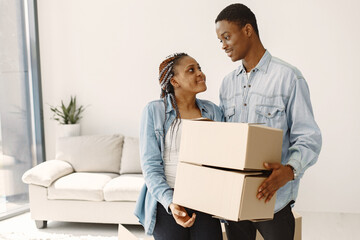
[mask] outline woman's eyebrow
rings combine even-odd
[[[186,66],[185,69],[189,69],[187,68],[192,67],[196,65],[194,64],[190,64]]]

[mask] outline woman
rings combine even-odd
[[[206,91],[205,76],[197,62],[191,57],[184,53],[178,53],[166,58],[159,66],[159,78],[161,89],[161,99],[150,102],[145,108],[142,115],[140,134],[140,148],[141,164],[145,182],[137,202],[135,213],[148,235],[153,235],[155,240],[222,239],[220,222],[207,214],[182,207],[172,203],[176,171],[178,152],[180,141],[182,119],[193,119],[202,117],[211,119],[215,121],[222,121],[223,116],[220,109],[214,104],[208,101],[197,99],[195,94]]]

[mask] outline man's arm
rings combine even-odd
[[[318,158],[321,149],[322,139],[320,129],[315,121],[311,104],[308,86],[304,78],[300,78],[296,82],[287,107],[288,117],[288,123],[290,130],[290,146],[289,150],[291,153],[289,160],[287,164],[291,165],[297,173],[297,178],[301,178],[303,175],[306,169],[315,164]]]
[[[315,121],[311,104],[309,90],[306,81],[302,78],[298,78],[294,82],[289,100],[287,105],[286,112],[288,121],[290,146],[289,151],[291,152],[289,160],[285,166],[281,164],[265,164],[266,169],[273,170],[271,175],[265,180],[259,188],[257,196],[260,199],[265,198],[267,202],[270,200],[277,190],[293,179],[298,179],[302,177],[306,169],[316,163],[321,149],[322,140],[320,130]]]

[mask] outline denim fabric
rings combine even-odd
[[[267,50],[256,67],[252,69],[249,79],[242,64],[235,70],[226,76],[223,81],[220,90],[220,106],[224,113],[226,122],[263,123],[267,126],[283,130],[282,163],[291,165],[298,172],[298,177],[294,180],[289,182],[277,191],[275,210],[277,212],[283,208],[292,200],[296,200],[299,186],[299,180],[303,175],[306,169],[314,164],[317,160],[320,152],[322,141],[320,129],[315,121],[310,100],[310,95],[307,83],[299,70],[292,66],[277,58],[273,57]]]
[[[140,223],[144,226],[145,232],[150,236],[153,232],[156,220],[156,211],[158,202],[170,213],[169,208],[168,208],[173,198],[173,191],[166,181],[164,170],[164,164],[163,159],[165,136],[170,126],[177,116],[174,107],[173,109],[169,96],[165,99],[167,102],[167,108],[165,113],[164,100],[161,99],[150,102],[143,111],[141,119],[140,132],[140,156],[142,169],[145,180],[145,184],[141,191],[136,205],[135,214],[138,218]],[[196,103],[201,111],[202,117],[211,119],[215,121],[223,121],[223,115],[219,107],[209,101],[196,99]],[[165,120],[165,115],[166,113],[166,123]]]

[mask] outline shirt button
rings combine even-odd
[[[244,102],[244,106],[247,106],[246,102],[245,104]]]
[[[244,85],[244,88],[246,88],[246,85]]]
[[[251,86],[252,85],[248,85],[249,89]]]
[[[268,116],[272,115],[270,114],[272,113],[268,113]]]

